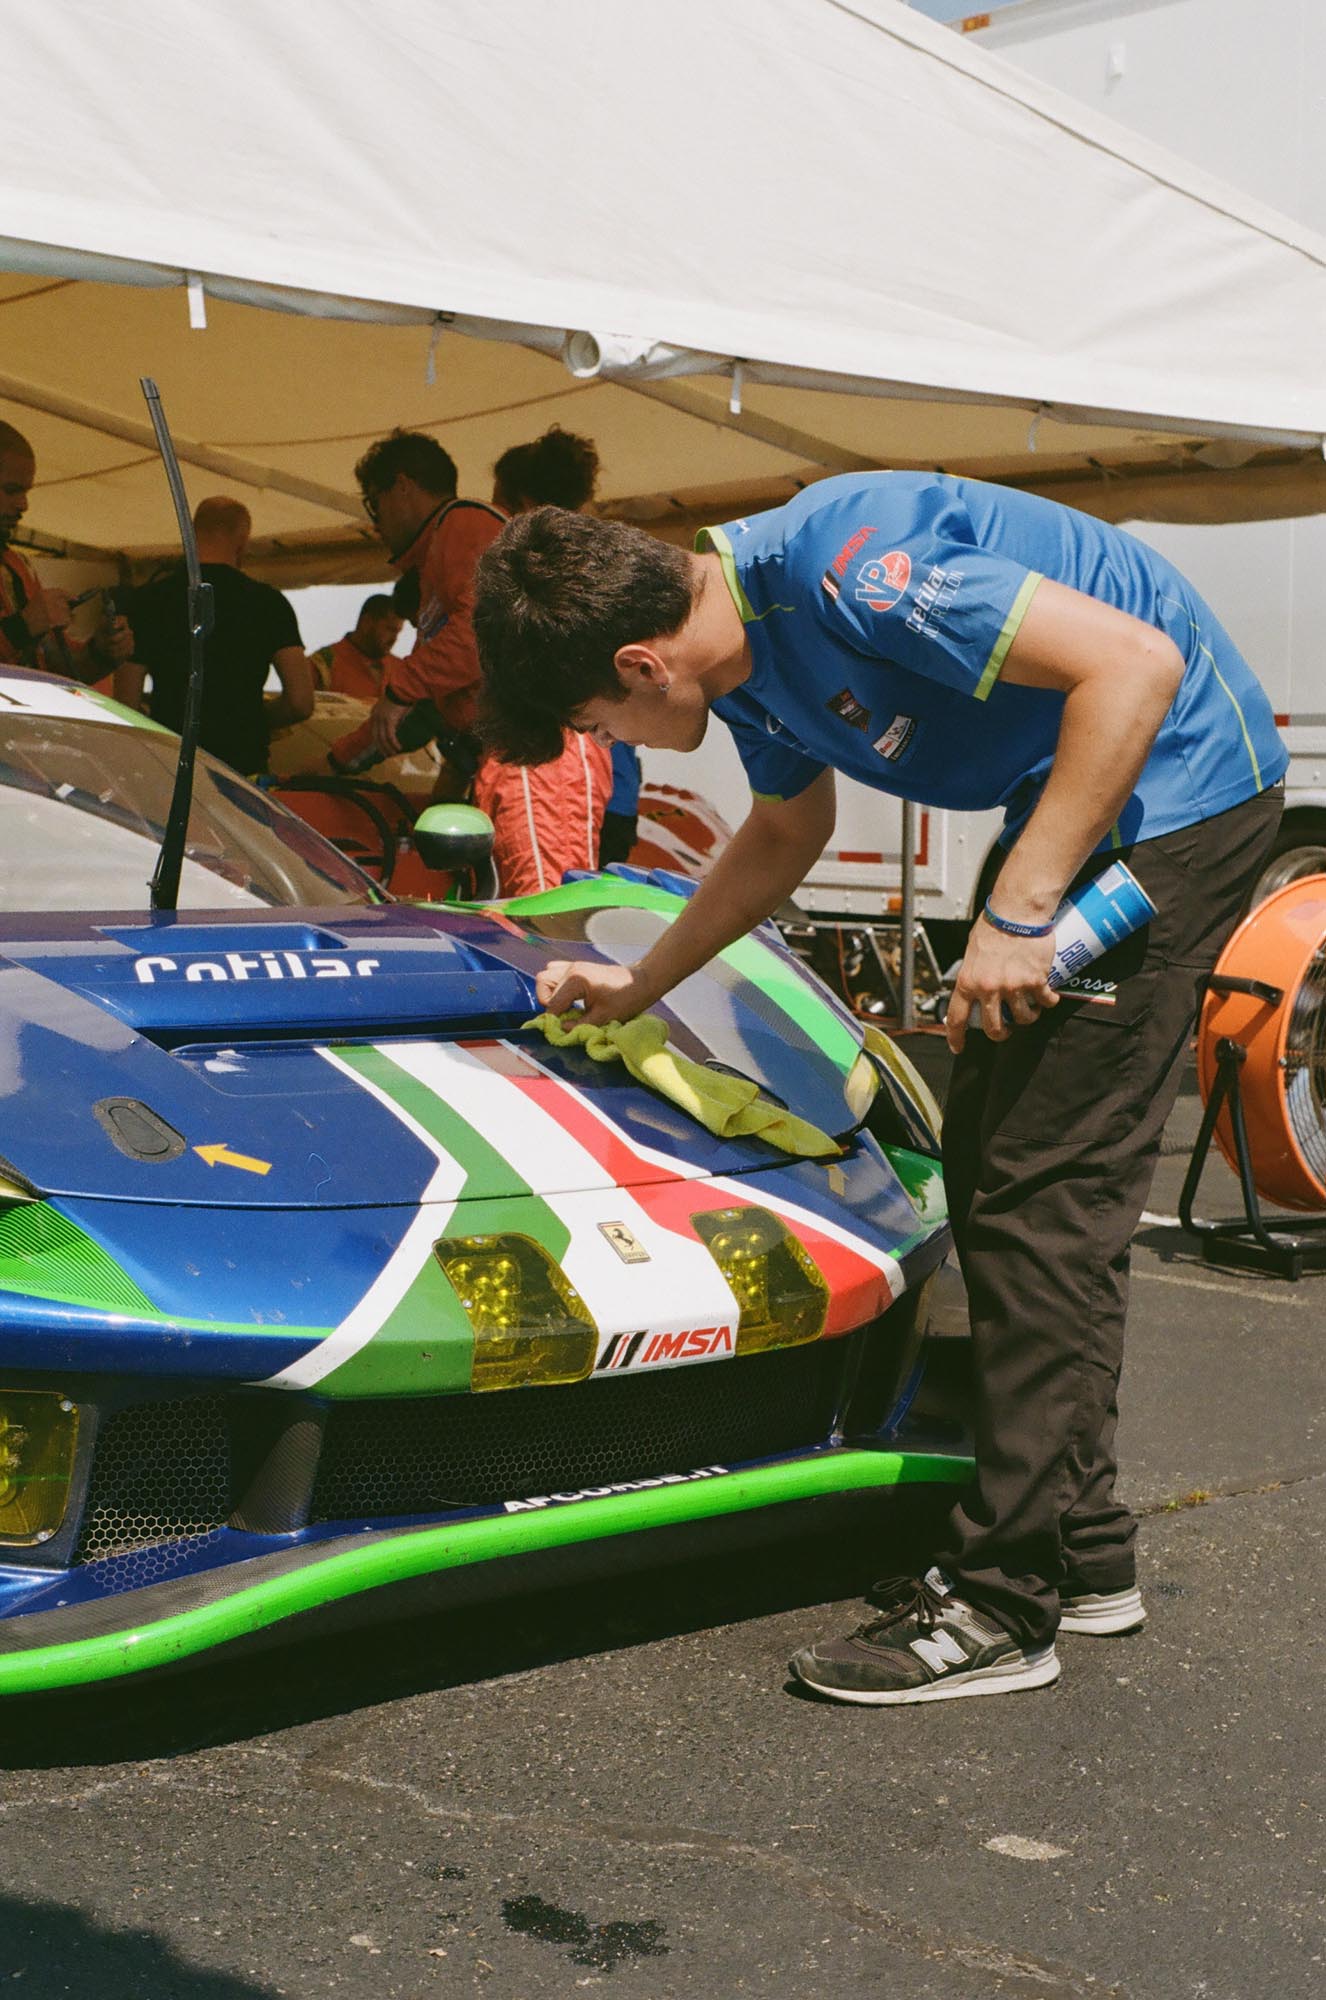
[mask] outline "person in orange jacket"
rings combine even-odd
[[[24,516],[35,476],[35,456],[28,440],[15,427],[0,421],[0,662],[69,676],[85,683],[95,682],[132,653],[134,637],[126,620],[116,613],[105,631],[86,642],[68,637],[70,607],[64,591],[44,588],[30,564],[9,544]]]
[[[502,897],[522,896],[558,886],[566,869],[597,869],[602,824],[612,786],[611,757],[606,747],[590,736],[567,731],[562,754],[550,763],[532,767],[508,763],[490,755],[483,757],[475,780],[474,801],[491,819],[494,829],[493,859]]]
[[[486,753],[478,768],[474,800],[494,824],[494,860],[502,896],[522,895],[557,886],[567,868],[597,869],[604,817],[613,783],[610,752],[595,739],[566,730],[560,757],[539,766],[520,766]],[[494,466],[493,504],[512,516],[548,503],[577,512],[591,500],[598,473],[598,454],[592,442],[554,426],[539,439],[507,450]]]
[[[360,609],[354,629],[346,635],[309,655],[319,687],[374,702],[380,697],[388,662],[404,623],[390,596],[380,593],[367,597]]]
[[[456,464],[438,441],[427,434],[397,430],[372,445],[354,468],[365,508],[400,573],[418,573],[419,599],[415,645],[407,657],[390,661],[386,682],[367,722],[332,747],[333,763],[343,771],[360,771],[403,750],[436,740],[463,785],[477,763],[477,744],[473,738],[479,670],[471,623],[474,569],[480,554],[498,535],[506,517],[495,505],[458,498]]]

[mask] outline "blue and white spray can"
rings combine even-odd
[[[1157,908],[1126,865],[1116,861],[1064,900],[1055,914],[1053,936],[1055,951],[1047,982],[1053,988],[1063,988],[1081,976],[1087,967],[1148,922]]]
[[[1110,949],[1140,929],[1156,914],[1156,906],[1124,863],[1114,861],[1060,904],[1055,914],[1053,930],[1054,956],[1046,981],[1051,987],[1064,990],[1064,997],[1108,1005],[1114,1004],[1114,982],[1091,982],[1085,977],[1089,967]],[[970,1026],[981,1028],[979,1003],[972,1008]],[[1007,1007],[1003,1015],[1010,1026],[1015,1024]]]

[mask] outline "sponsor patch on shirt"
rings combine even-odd
[[[917,720],[914,716],[898,713],[893,719],[882,735],[875,740],[873,747],[880,756],[889,761],[896,761],[901,758],[913,739],[917,728]]]
[[[416,625],[416,629],[419,639],[427,641],[437,636],[449,622],[449,613],[437,597],[431,595],[426,604],[421,607]]]
[[[821,579],[821,588],[830,599],[836,601],[840,592],[841,582],[852,557],[869,539],[875,532],[874,526],[866,525],[856,529],[836,555]]]
[[[906,591],[912,572],[911,558],[904,550],[893,550],[881,556],[870,558],[861,565],[856,574],[855,596],[874,613],[886,612],[894,607]]]
[[[963,571],[956,569],[947,570],[938,565],[932,565],[916,589],[912,608],[906,622],[910,630],[931,638],[938,636],[963,580]]]
[[[843,688],[825,704],[826,708],[852,728],[868,734],[871,722],[871,712],[855,695],[850,688]]]

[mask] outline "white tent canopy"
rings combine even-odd
[[[598,441],[603,509],[679,535],[698,519],[773,501],[828,471],[929,464],[1034,486],[1111,516],[1208,520],[1324,507],[1326,243],[889,0],[106,0],[0,0],[6,59],[6,141],[0,166],[0,414],[32,437],[39,465],[28,524],[39,547],[140,560],[172,542],[171,518],[137,383],[158,379],[193,493],[233,491],[250,503],[267,573],[287,582],[381,573],[358,507],[352,465],[367,443],[397,423],[433,431],[459,461],[463,490],[486,494],[493,458],[555,420]]]

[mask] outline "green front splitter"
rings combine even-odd
[[[292,1551],[235,1564],[233,1589],[214,1601],[96,1635],[12,1650],[26,1620],[18,1616],[2,1629],[10,1650],[0,1653],[0,1695],[54,1690],[166,1667],[340,1599],[426,1574],[826,1495],[907,1485],[964,1483],[972,1474],[970,1459],[939,1454],[841,1450],[705,1478],[461,1523],[356,1536],[350,1548],[339,1537],[320,1558],[317,1543],[297,1549],[303,1566],[245,1582],[268,1561],[289,1563]],[[76,1614],[33,1613],[33,1626]],[[133,1617],[132,1594],[126,1594],[125,1613]]]

